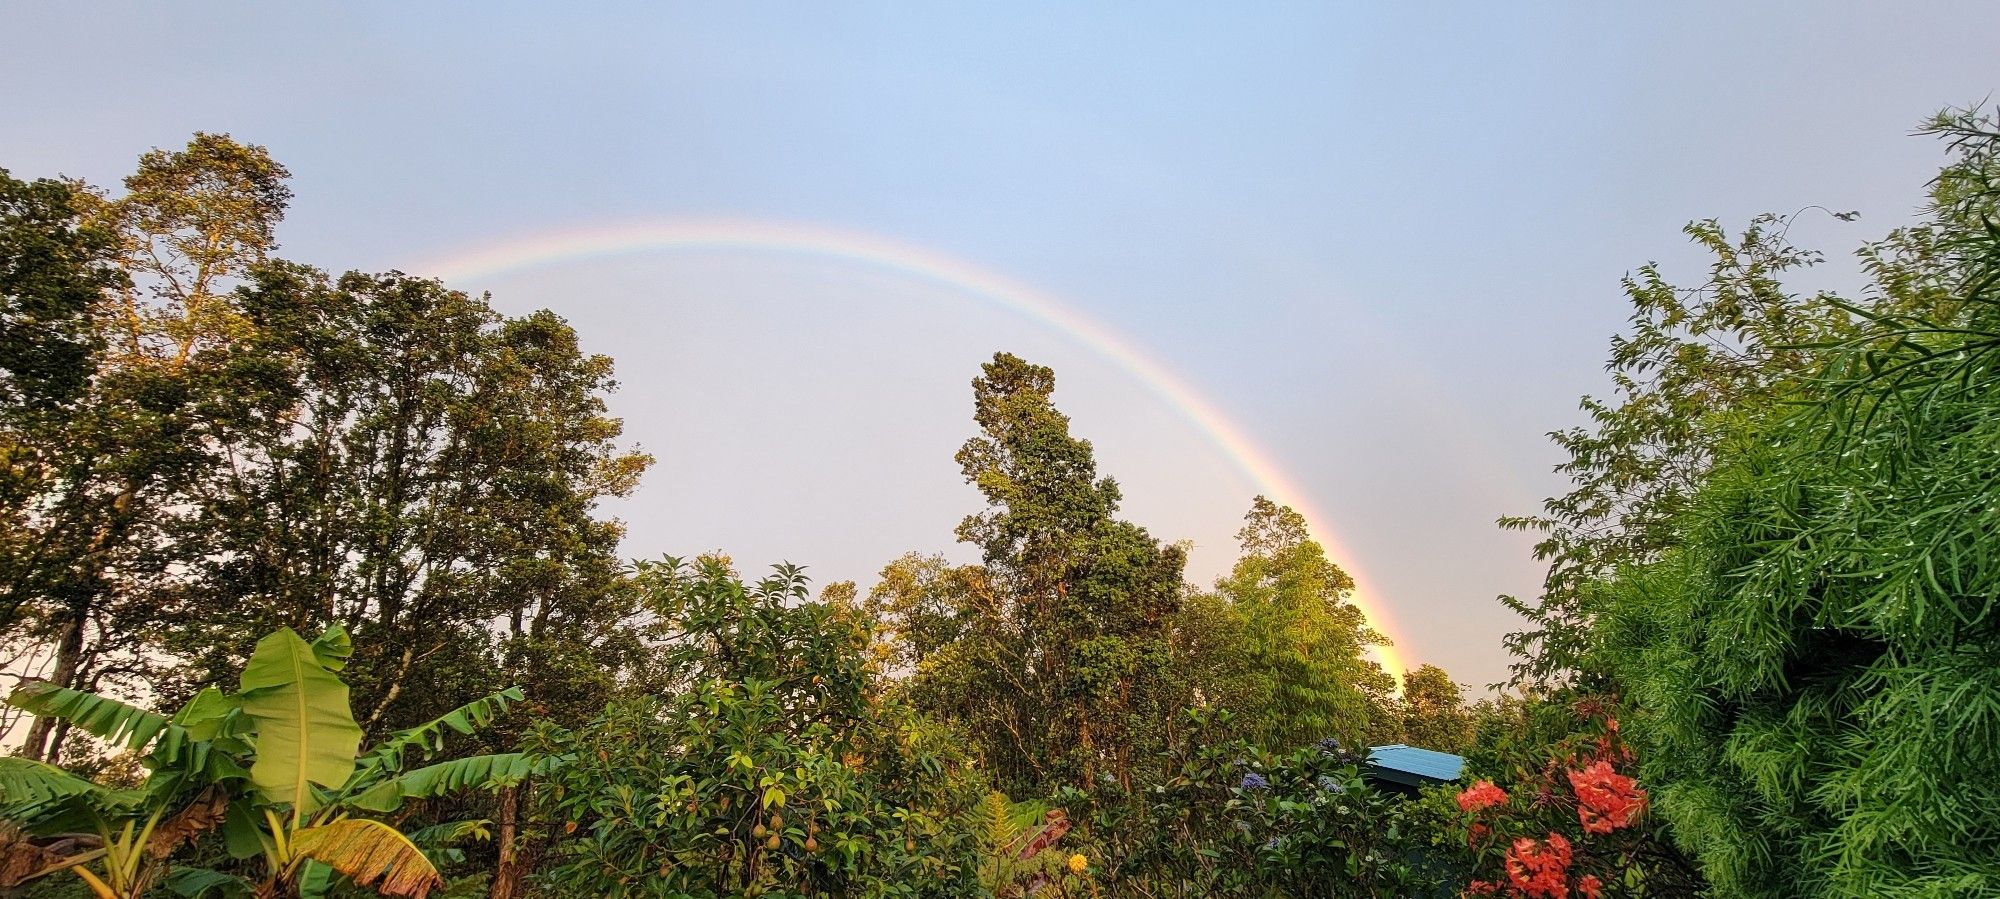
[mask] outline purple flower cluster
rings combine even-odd
[[[1252,772],[1244,775],[1239,785],[1241,789],[1257,791],[1269,790],[1270,785],[1267,779],[1258,773]]]

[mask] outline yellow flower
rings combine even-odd
[[[1088,866],[1088,862],[1085,856],[1081,854],[1071,854],[1067,861],[1067,866],[1070,872],[1075,875],[1080,876],[1085,874]]]

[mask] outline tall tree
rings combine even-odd
[[[1104,775],[1130,786],[1134,769],[1161,744],[1175,694],[1170,626],[1180,603],[1183,553],[1115,516],[1120,495],[1114,480],[1099,477],[1090,442],[1071,436],[1068,418],[1053,406],[1054,372],[1000,352],[973,382],[975,419],[983,433],[964,444],[957,457],[964,475],[987,498],[989,509],[962,522],[959,537],[982,548],[984,565],[977,574],[905,561],[913,576],[888,589],[904,613],[893,625],[910,642],[917,671],[910,691],[933,712],[969,723],[992,770],[1008,784],[1039,788],[1059,782],[1088,786]]]
[[[49,179],[23,183],[0,169],[0,634],[9,648],[8,670],[37,673],[48,660],[37,630],[37,614],[48,609],[35,603],[66,574],[51,543],[57,538],[49,520],[52,499],[61,495],[66,433],[86,410],[80,406],[101,359],[102,342],[92,319],[102,295],[123,277],[113,264],[116,238],[108,231],[83,221],[69,185]],[[3,723],[10,731],[14,720],[10,714]]]
[[[622,526],[596,516],[598,501],[630,492],[650,458],[617,447],[620,423],[606,414],[601,395],[612,387],[610,359],[581,353],[572,328],[547,311],[505,320],[480,299],[401,274],[328,278],[300,265],[269,265],[237,297],[242,317],[253,331],[257,361],[278,386],[261,397],[256,428],[242,430],[225,444],[229,467],[202,485],[200,513],[183,536],[195,574],[187,587],[187,616],[175,625],[180,645],[200,648],[192,659],[191,686],[233,673],[256,634],[277,626],[316,627],[338,621],[364,639],[371,674],[355,682],[361,721],[374,732],[425,719],[489,687],[496,666],[547,689],[548,701],[595,703],[639,646],[615,626],[637,611],[633,597],[621,591],[615,553]],[[573,720],[594,714],[595,706],[568,709]]]
[[[148,152],[119,196],[77,184],[4,182],[5,333],[0,335],[0,414],[7,460],[0,558],[0,631],[18,664],[63,686],[166,701],[236,675],[258,635],[280,625],[313,630],[338,621],[366,638],[369,673],[355,685],[364,723],[377,734],[486,692],[497,667],[540,686],[552,712],[578,722],[593,714],[605,689],[644,661],[637,597],[624,587],[615,552],[623,528],[596,507],[631,490],[651,458],[619,447],[620,422],[606,412],[603,396],[615,387],[609,359],[583,352],[571,327],[548,312],[506,319],[480,299],[404,274],[329,276],[273,257],[276,226],[290,197],[285,171],[263,149],[200,133],[183,150]],[[61,743],[69,723],[45,718],[28,730],[26,752],[39,758]]]
[[[1578,683],[1601,688],[1603,673],[1580,670],[1589,627],[1591,586],[1623,564],[1652,560],[1676,540],[1673,523],[1702,482],[1721,443],[1741,418],[1780,403],[1799,380],[1811,376],[1816,359],[1808,347],[1852,335],[1855,322],[1838,297],[1823,293],[1802,294],[1787,287],[1786,275],[1821,263],[1823,255],[1787,241],[1796,215],[1825,213],[1817,207],[1791,216],[1762,215],[1734,239],[1714,220],[1691,223],[1684,232],[1714,258],[1705,279],[1691,287],[1673,283],[1652,263],[1623,281],[1632,309],[1630,333],[1614,336],[1609,361],[1616,399],[1582,398],[1590,423],[1548,435],[1570,457],[1556,469],[1573,480],[1569,492],[1546,501],[1542,514],[1501,518],[1502,528],[1541,534],[1534,554],[1550,564],[1539,599],[1501,598],[1530,622],[1527,630],[1507,636],[1506,645],[1518,656],[1513,681],[1545,687]]]
[[[1259,495],[1238,534],[1243,556],[1215,586],[1238,642],[1217,656],[1229,668],[1219,676],[1236,682],[1230,707],[1243,737],[1275,749],[1291,749],[1331,737],[1353,745],[1373,735],[1390,735],[1400,730],[1385,702],[1394,690],[1393,677],[1364,656],[1370,646],[1385,644],[1387,639],[1368,627],[1361,611],[1349,601],[1355,583],[1309,535],[1303,515]]]
[[[262,148],[239,144],[225,136],[198,134],[184,150],[148,152],[118,198],[72,184],[69,201],[91,233],[107,235],[119,276],[102,279],[91,309],[89,374],[71,382],[81,389],[60,414],[40,416],[10,437],[14,457],[33,472],[32,485],[7,499],[19,525],[9,552],[0,617],[10,642],[43,652],[45,676],[63,686],[89,690],[147,681],[146,630],[111,623],[143,618],[167,604],[175,569],[170,532],[186,515],[185,490],[215,464],[214,441],[241,424],[243,386],[231,352],[243,333],[223,296],[230,284],[272,249],[272,230],[289,197],[282,170]],[[39,718],[27,734],[24,752],[38,758],[50,753],[68,729],[68,723]],[[61,329],[47,334],[61,344]]]
[[[1466,707],[1461,686],[1442,668],[1427,664],[1405,674],[1397,709],[1400,714],[1403,742],[1424,748],[1460,754],[1467,752],[1473,744],[1477,722],[1474,711]]]

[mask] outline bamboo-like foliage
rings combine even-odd
[[[1847,305],[1860,324],[1852,337],[1807,348],[1821,360],[1816,377],[1795,383],[1790,403],[1770,414],[1739,419],[1686,513],[1678,519],[1679,545],[1653,562],[1626,567],[1605,585],[1594,652],[1622,680],[1642,714],[1633,719],[1659,806],[1722,895],[1861,897],[2000,895],[2000,682],[2000,288],[2000,133],[1991,117],[1955,114],[1936,123],[1954,142],[1958,157],[1934,185],[1934,220],[1868,252],[1880,292],[1873,303]]]

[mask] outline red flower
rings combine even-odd
[[[1468,884],[1463,896],[1486,896],[1499,895],[1499,884],[1478,880],[1473,880]]]
[[[1482,780],[1457,795],[1456,802],[1464,812],[1475,813],[1484,809],[1507,801],[1507,794],[1489,781]]]
[[[1505,870],[1514,888],[1523,895],[1532,899],[1568,899],[1567,870],[1571,861],[1571,843],[1559,833],[1551,833],[1543,843],[1526,837],[1517,839],[1504,858]]]
[[[1600,899],[1601,882],[1596,876],[1587,874],[1578,879],[1577,884],[1578,890],[1585,899]]]
[[[1633,779],[1616,773],[1608,762],[1600,760],[1585,768],[1568,772],[1568,777],[1579,802],[1578,815],[1585,832],[1603,834],[1628,826],[1645,805],[1646,794]]]

